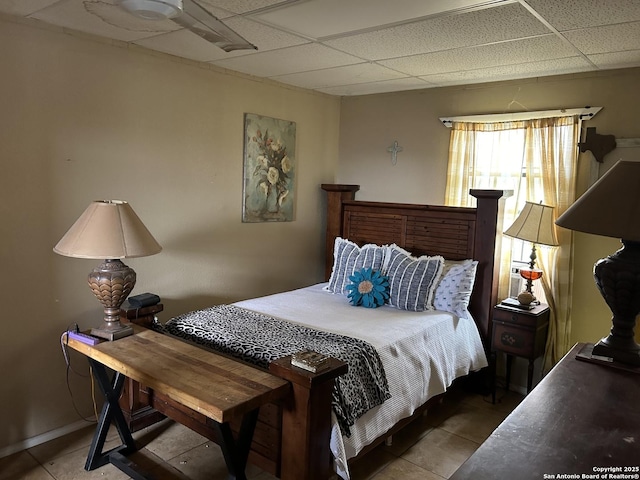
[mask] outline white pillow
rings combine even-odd
[[[349,293],[346,288],[350,281],[349,277],[355,272],[365,268],[370,268],[375,271],[381,271],[385,258],[386,248],[373,244],[368,244],[361,247],[351,241],[336,236],[334,244],[334,261],[332,271],[327,290],[333,293],[347,295]]]
[[[407,251],[393,244],[388,249],[384,273],[389,278],[389,304],[399,309],[419,312],[433,309],[432,300],[436,284],[441,274],[444,261],[443,257],[439,256],[430,257],[424,256],[418,258],[411,256]]]
[[[446,260],[440,281],[436,288],[433,303],[435,309],[445,311],[456,314],[460,318],[465,318],[468,316],[467,311],[475,280],[478,262],[470,259],[461,261],[452,261]]]

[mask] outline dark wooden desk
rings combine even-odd
[[[616,467],[621,469],[617,472],[640,476],[640,374],[576,360],[575,356],[585,344],[577,344],[552,370],[449,480],[488,480],[503,479],[536,480],[560,478],[558,474],[578,474],[580,478],[604,478],[597,468]]]

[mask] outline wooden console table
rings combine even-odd
[[[579,360],[575,357],[586,344],[577,344],[552,370],[449,480],[488,480],[503,479],[534,480],[563,478],[606,478],[638,478],[640,471],[640,374]],[[627,477],[608,476],[613,473],[631,475]]]
[[[210,418],[215,425],[229,473],[229,479],[246,479],[244,471],[256,421],[259,407],[264,404],[282,399],[291,391],[290,383],[269,373],[168,336],[134,325],[134,335],[110,342],[104,342],[91,346],[74,339],[68,338],[68,346],[87,356],[92,367],[93,374],[106,399],[85,466],[85,470],[92,470],[110,462],[134,479],[145,478],[125,456],[136,450],[132,436],[118,403],[125,377],[129,377]],[[118,431],[122,445],[106,452],[102,451],[109,426],[113,421]],[[236,439],[232,434],[229,421],[242,417],[242,425]],[[107,368],[117,372],[110,379]]]

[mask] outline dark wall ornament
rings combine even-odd
[[[609,153],[616,148],[616,140],[614,135],[605,135],[596,133],[596,127],[588,127],[586,130],[585,141],[578,143],[579,148],[581,152],[591,151],[594,157],[599,163],[603,163],[605,155]]]

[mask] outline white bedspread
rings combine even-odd
[[[342,438],[336,420],[333,425],[331,448],[336,460],[336,471],[342,478],[349,479],[347,459],[354,457],[365,446],[388,431],[398,421],[411,415],[416,409],[430,398],[443,392],[457,378],[488,365],[476,325],[470,317],[461,319],[451,314],[439,311],[419,312],[409,312],[386,306],[375,309],[351,306],[345,296],[333,294],[322,289],[324,283],[297,290],[239,302],[234,305],[318,329],[359,338],[372,344],[378,352],[386,372],[392,397],[383,404],[369,411],[355,422],[350,438]]]

